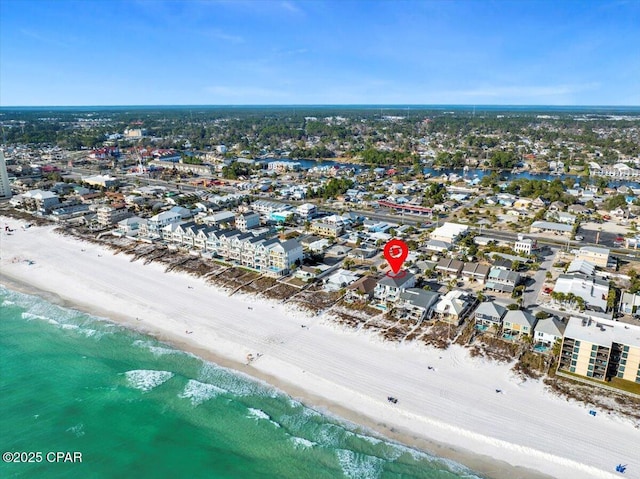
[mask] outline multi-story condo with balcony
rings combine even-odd
[[[592,319],[570,318],[564,335],[558,369],[602,381],[607,381],[615,377],[633,382],[640,383],[640,327],[633,325],[605,319]]]

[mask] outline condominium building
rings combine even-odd
[[[12,194],[10,186],[8,174],[6,166],[6,162],[4,157],[4,153],[0,149],[0,198],[11,198]]]
[[[119,222],[133,215],[127,208],[123,207],[115,208],[111,206],[104,206],[97,209],[97,219],[100,224],[104,226],[109,226]]]
[[[25,192],[21,195],[22,199],[22,203],[26,210],[35,211],[46,213],[50,212],[51,209],[60,203],[58,195],[52,192],[37,189]]]
[[[633,325],[605,319],[594,320],[590,319],[570,318],[565,331],[558,369],[572,373],[603,381],[607,381],[614,377],[634,382],[640,383],[640,327]]]

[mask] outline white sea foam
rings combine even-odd
[[[375,479],[379,478],[382,472],[383,465],[385,461],[379,458],[371,456],[356,453],[352,451],[343,449],[337,449],[336,454],[342,470],[346,477],[354,479]]]
[[[190,399],[192,404],[196,406],[206,401],[226,392],[225,390],[216,386],[191,379],[187,383],[184,390],[178,397]]]
[[[35,314],[28,312],[22,312],[21,315],[22,319],[29,320],[37,319],[41,320],[54,321],[55,325],[56,324],[58,323],[53,320],[50,320],[50,318],[40,315]]]
[[[156,357],[162,356],[168,354],[176,354],[181,352],[177,350],[164,347],[158,346],[153,341],[149,340],[135,340],[133,343],[134,346],[142,348],[147,349]]]
[[[368,442],[373,445],[378,445],[386,442],[382,440],[374,437],[357,433],[348,432],[348,434],[351,434],[355,436]]]
[[[85,435],[84,428],[84,424],[80,423],[78,424],[67,429],[66,428],[66,432],[69,432],[73,434],[77,437],[81,437]]]
[[[308,440],[300,437],[295,436],[291,436],[291,440],[296,448],[306,448],[304,449],[310,448],[317,445],[317,443]]]
[[[248,408],[250,417],[256,418],[257,419],[261,419],[270,420],[270,416],[265,412],[260,409],[252,408]]]
[[[273,424],[275,426],[279,428],[282,427],[277,422],[273,421],[269,415],[265,412],[260,409],[252,408],[248,408],[249,414],[248,418],[252,418],[258,420],[266,420]]]
[[[79,326],[74,324],[61,324],[61,328],[64,329],[79,329]]]
[[[249,376],[220,367],[211,363],[205,362],[200,372],[199,379],[205,382],[215,384],[236,396],[246,397],[247,396],[257,396],[274,398],[278,397],[278,391],[265,383],[260,382]]]
[[[321,445],[328,447],[338,447],[340,444],[340,439],[344,433],[344,429],[332,424],[328,423],[322,425],[321,428],[317,431],[317,435],[318,441]]]
[[[91,337],[95,336],[99,338],[105,333],[101,332],[96,331],[98,330],[88,328],[80,328],[79,332],[87,337]]]
[[[174,376],[172,372],[152,370],[132,370],[125,373],[127,380],[131,386],[142,391],[147,392],[159,386]]]
[[[5,299],[2,303],[2,306],[5,307],[11,306],[17,304],[13,301]]]

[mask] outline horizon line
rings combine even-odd
[[[640,108],[640,105],[624,104],[551,104],[483,103],[367,103],[296,103],[288,104],[284,103],[280,104],[257,103],[253,104],[248,103],[246,104],[108,104],[46,105],[0,105],[0,109],[21,108],[66,108],[115,107],[119,108],[124,107],[219,107],[227,108],[242,107],[284,107],[289,108],[312,107],[410,107],[488,107],[543,107],[566,108]]]

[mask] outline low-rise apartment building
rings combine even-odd
[[[564,335],[558,369],[572,373],[603,381],[607,381],[614,377],[633,382],[640,383],[640,327],[607,319],[584,319],[572,317],[568,322]]]
[[[587,261],[593,264],[598,267],[602,268],[606,268],[608,264],[610,252],[608,248],[597,247],[593,246],[586,246],[581,248],[576,255],[576,260],[582,260]]]

